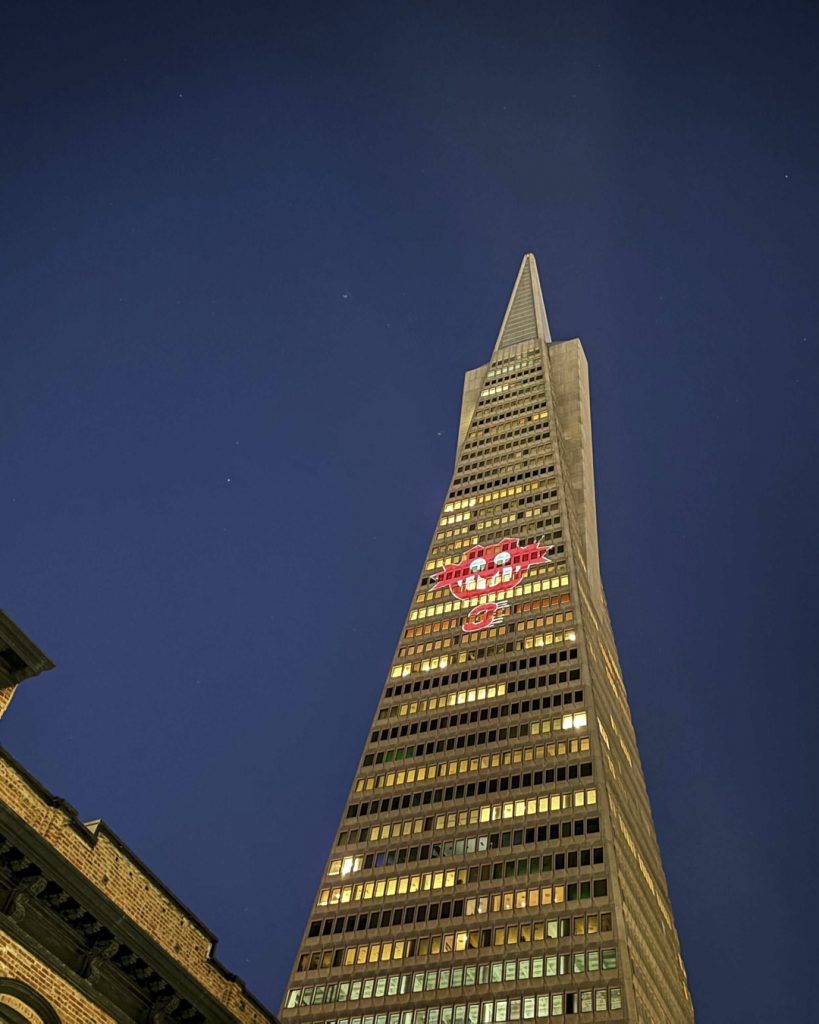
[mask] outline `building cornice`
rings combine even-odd
[[[0,608],[0,689],[16,685],[25,680],[53,668],[54,664]]]
[[[123,909],[5,802],[0,802],[0,924],[9,935],[45,962],[117,1020],[130,1021],[135,1000],[142,1005],[147,1019],[177,1024],[240,1024],[248,1019],[247,1014],[234,1015],[188,970],[130,917]],[[105,837],[140,875],[157,888],[174,908],[215,948],[216,938],[102,821],[85,826],[71,805],[52,794],[0,747],[0,761],[46,804],[59,812],[61,823],[92,849]],[[274,1024],[276,1017],[245,989],[243,982],[210,955],[206,963],[226,982],[235,986],[236,997],[254,1009],[256,1018]]]

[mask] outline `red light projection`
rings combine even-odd
[[[554,548],[541,546],[538,542],[522,546],[520,539],[506,538],[499,542],[488,546],[477,545],[467,550],[461,562],[447,564],[433,577],[435,581],[432,589],[449,589],[455,598],[462,601],[512,590],[523,580],[532,566],[552,562],[546,555]],[[471,609],[464,622],[463,628],[465,632],[473,632],[485,628],[501,619],[503,613],[508,607],[508,601],[496,602],[492,601],[481,604]]]
[[[470,609],[463,623],[463,631],[469,633],[478,631],[502,620],[503,614],[509,608],[509,602],[488,602]]]

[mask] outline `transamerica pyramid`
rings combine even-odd
[[[490,361],[466,373],[454,472],[295,961],[280,1013],[285,1024],[498,1024],[575,1016],[588,1020],[673,1024],[693,1021],[693,1011],[599,569],[587,363],[579,340],[552,342],[534,256],[523,259]]]

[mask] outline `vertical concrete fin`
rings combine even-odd
[[[552,390],[561,436],[561,450],[567,483],[580,529],[580,547],[591,592],[602,608],[605,604],[600,573],[594,473],[589,381],[587,362],[579,338],[554,344],[548,349]]]

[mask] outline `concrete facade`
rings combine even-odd
[[[279,1012],[286,1024],[490,1024],[579,1016],[586,1020],[691,1024],[693,1013],[601,579],[597,535],[588,370],[580,341],[555,342],[551,339],[534,258],[527,254],[520,268],[491,359],[465,377],[455,469]]]

